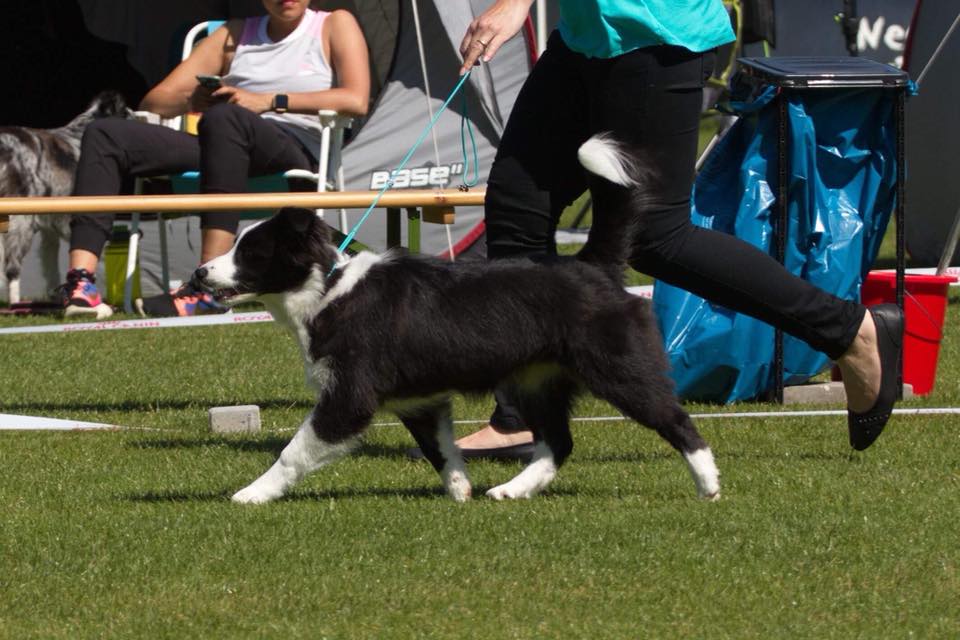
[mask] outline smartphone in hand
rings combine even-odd
[[[196,77],[200,85],[210,90],[216,90],[222,86],[222,80],[220,75],[197,75]]]

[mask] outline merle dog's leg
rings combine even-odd
[[[424,455],[441,476],[446,491],[456,502],[463,502],[471,498],[472,490],[461,452],[454,442],[450,402],[448,398],[441,402],[398,411],[400,419],[414,437]]]
[[[616,327],[604,326],[593,332],[592,339],[587,343],[577,345],[574,367],[581,376],[584,384],[595,395],[608,401],[630,418],[654,430],[684,456],[700,497],[712,500],[720,498],[719,474],[710,449],[676,398],[673,381],[667,376],[668,364],[660,337],[650,313],[646,311],[640,300],[632,306],[634,313],[628,314],[626,322]]]
[[[535,444],[533,459],[519,474],[506,483],[488,490],[487,495],[497,500],[523,498],[531,498],[546,488],[554,478],[558,470],[572,450],[573,444],[569,428],[569,414],[576,386],[566,375],[559,374],[539,380],[534,384],[522,380],[515,388],[512,394],[525,423],[533,431]]]
[[[57,230],[47,227],[41,226],[39,229],[42,272],[48,291],[52,291],[57,285],[61,283],[61,277],[59,265],[59,250],[61,237]]]
[[[362,408],[348,402],[346,397],[338,398],[329,393],[325,393],[271,468],[251,484],[233,495],[232,500],[239,503],[264,503],[278,498],[308,474],[338,459],[350,451],[358,443],[360,435],[373,415],[373,408]],[[338,393],[334,389],[334,394],[344,396],[348,394]],[[336,387],[342,389],[342,384]]]
[[[4,275],[7,280],[9,303],[14,304],[21,302],[21,294],[20,279],[22,264],[32,245],[35,231],[35,216],[12,216],[8,231],[0,241],[3,241],[2,262]]]

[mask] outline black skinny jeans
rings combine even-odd
[[[313,169],[314,160],[299,142],[277,125],[244,108],[231,104],[217,104],[206,111],[200,121],[197,137],[165,127],[136,121],[112,118],[93,121],[84,133],[73,195],[116,195],[131,190],[132,178],[157,176],[200,170],[200,191],[204,193],[241,193],[247,191],[247,177],[277,173],[296,168]],[[83,249],[99,255],[109,237],[114,216],[110,214],[72,215],[70,249]],[[201,227],[220,229],[236,233],[241,214],[220,212],[208,215],[201,213]]]
[[[648,47],[611,59],[591,59],[569,50],[555,31],[546,50],[522,88],[510,116],[489,176],[485,209],[488,258],[555,255],[554,231],[563,209],[587,189],[587,177],[577,160],[577,148],[594,134],[607,131],[636,150],[651,164],[657,177],[649,185],[649,204],[633,221],[603,219],[604,211],[594,208],[594,231],[612,225],[633,233],[629,241],[629,264],[639,271],[741,313],[755,317],[801,339],[835,360],[847,350],[857,333],[866,309],[862,305],[840,299],[791,274],[769,255],[730,235],[693,225],[690,220],[690,200],[695,172],[703,85],[713,68],[714,55],[693,53],[683,48],[667,46]],[[518,415],[502,392],[496,393],[498,404],[490,423],[506,430],[523,428]]]

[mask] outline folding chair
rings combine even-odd
[[[268,190],[277,191],[289,188],[289,180],[305,180],[315,183],[317,192],[325,192],[332,188],[341,192],[345,185],[344,173],[341,164],[344,131],[352,125],[352,117],[343,116],[332,110],[319,110],[318,117],[321,128],[321,145],[316,162],[318,169],[316,173],[301,169],[293,169],[274,176],[264,176],[250,179],[251,190]],[[135,213],[131,215],[130,240],[124,286],[124,310],[129,313],[133,312],[132,298],[133,280],[139,249],[139,227],[141,214]],[[165,291],[170,290],[170,284],[167,227],[164,214],[157,212],[161,258],[161,283]],[[204,21],[193,26],[185,36],[181,59],[186,59],[190,54],[197,40],[208,35],[224,24],[224,21]],[[196,192],[199,185],[199,171],[193,171],[174,176],[165,176],[171,183],[174,191],[182,193]],[[188,119],[182,116],[166,119],[149,112],[136,112],[136,116],[144,121],[185,131]],[[339,212],[339,226],[343,232],[347,229],[346,211],[342,208]],[[135,193],[142,193],[144,180],[138,178],[135,183]],[[323,209],[317,209],[317,215],[324,217]],[[327,183],[332,173],[333,184]],[[257,214],[252,217],[261,217],[267,214]]]

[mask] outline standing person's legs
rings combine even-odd
[[[588,137],[585,94],[577,68],[578,60],[562,43],[558,35],[554,32],[546,50],[524,84],[511,112],[489,176],[485,207],[485,220],[488,258],[528,257],[536,260],[556,254],[555,235],[556,223],[563,209],[586,190],[586,179],[576,159],[576,150]],[[487,427],[458,440],[457,444],[470,455],[472,450],[487,455],[494,453],[508,456],[518,451],[517,445],[526,445],[533,440],[506,388],[495,391],[496,406]]]
[[[616,139],[627,143],[652,165],[655,175],[647,189],[646,207],[634,219],[631,266],[651,276],[778,327],[837,359],[850,345],[866,312],[861,305],[834,297],[790,273],[768,254],[729,234],[696,226],[690,220],[690,203],[698,141],[702,83],[712,70],[712,54],[701,56],[676,47],[655,47],[628,54],[613,61],[612,78],[645,77],[645,82],[616,82],[605,91],[594,91],[594,130],[613,132]]]
[[[588,138],[586,89],[577,68],[578,58],[564,46],[558,34],[554,33],[544,53],[525,82],[510,114],[489,176],[485,207],[485,220],[488,258],[523,257],[539,258],[556,253],[554,234],[558,219],[564,208],[587,189],[585,174],[577,161],[576,150]]]
[[[589,92],[597,101],[591,110],[594,130],[610,130],[655,167],[655,177],[649,186],[644,210],[633,221],[631,265],[655,278],[693,292],[716,303],[767,322],[799,338],[837,361],[844,373],[849,409],[855,413],[872,412],[891,375],[881,375],[881,351],[888,353],[886,368],[890,370],[897,325],[903,323],[892,316],[881,318],[885,326],[884,347],[879,346],[873,317],[862,305],[837,298],[795,276],[767,254],[733,236],[691,224],[689,213],[698,135],[702,83],[712,68],[711,56],[701,56],[669,46],[641,50],[615,59],[606,89]],[[857,416],[851,416],[851,444],[857,439]],[[877,429],[868,442],[861,438],[855,446],[863,449],[880,433]],[[888,388],[881,403],[892,407]],[[623,82],[625,77],[644,78],[643,82]],[[599,82],[605,78],[600,74],[590,75]]]

